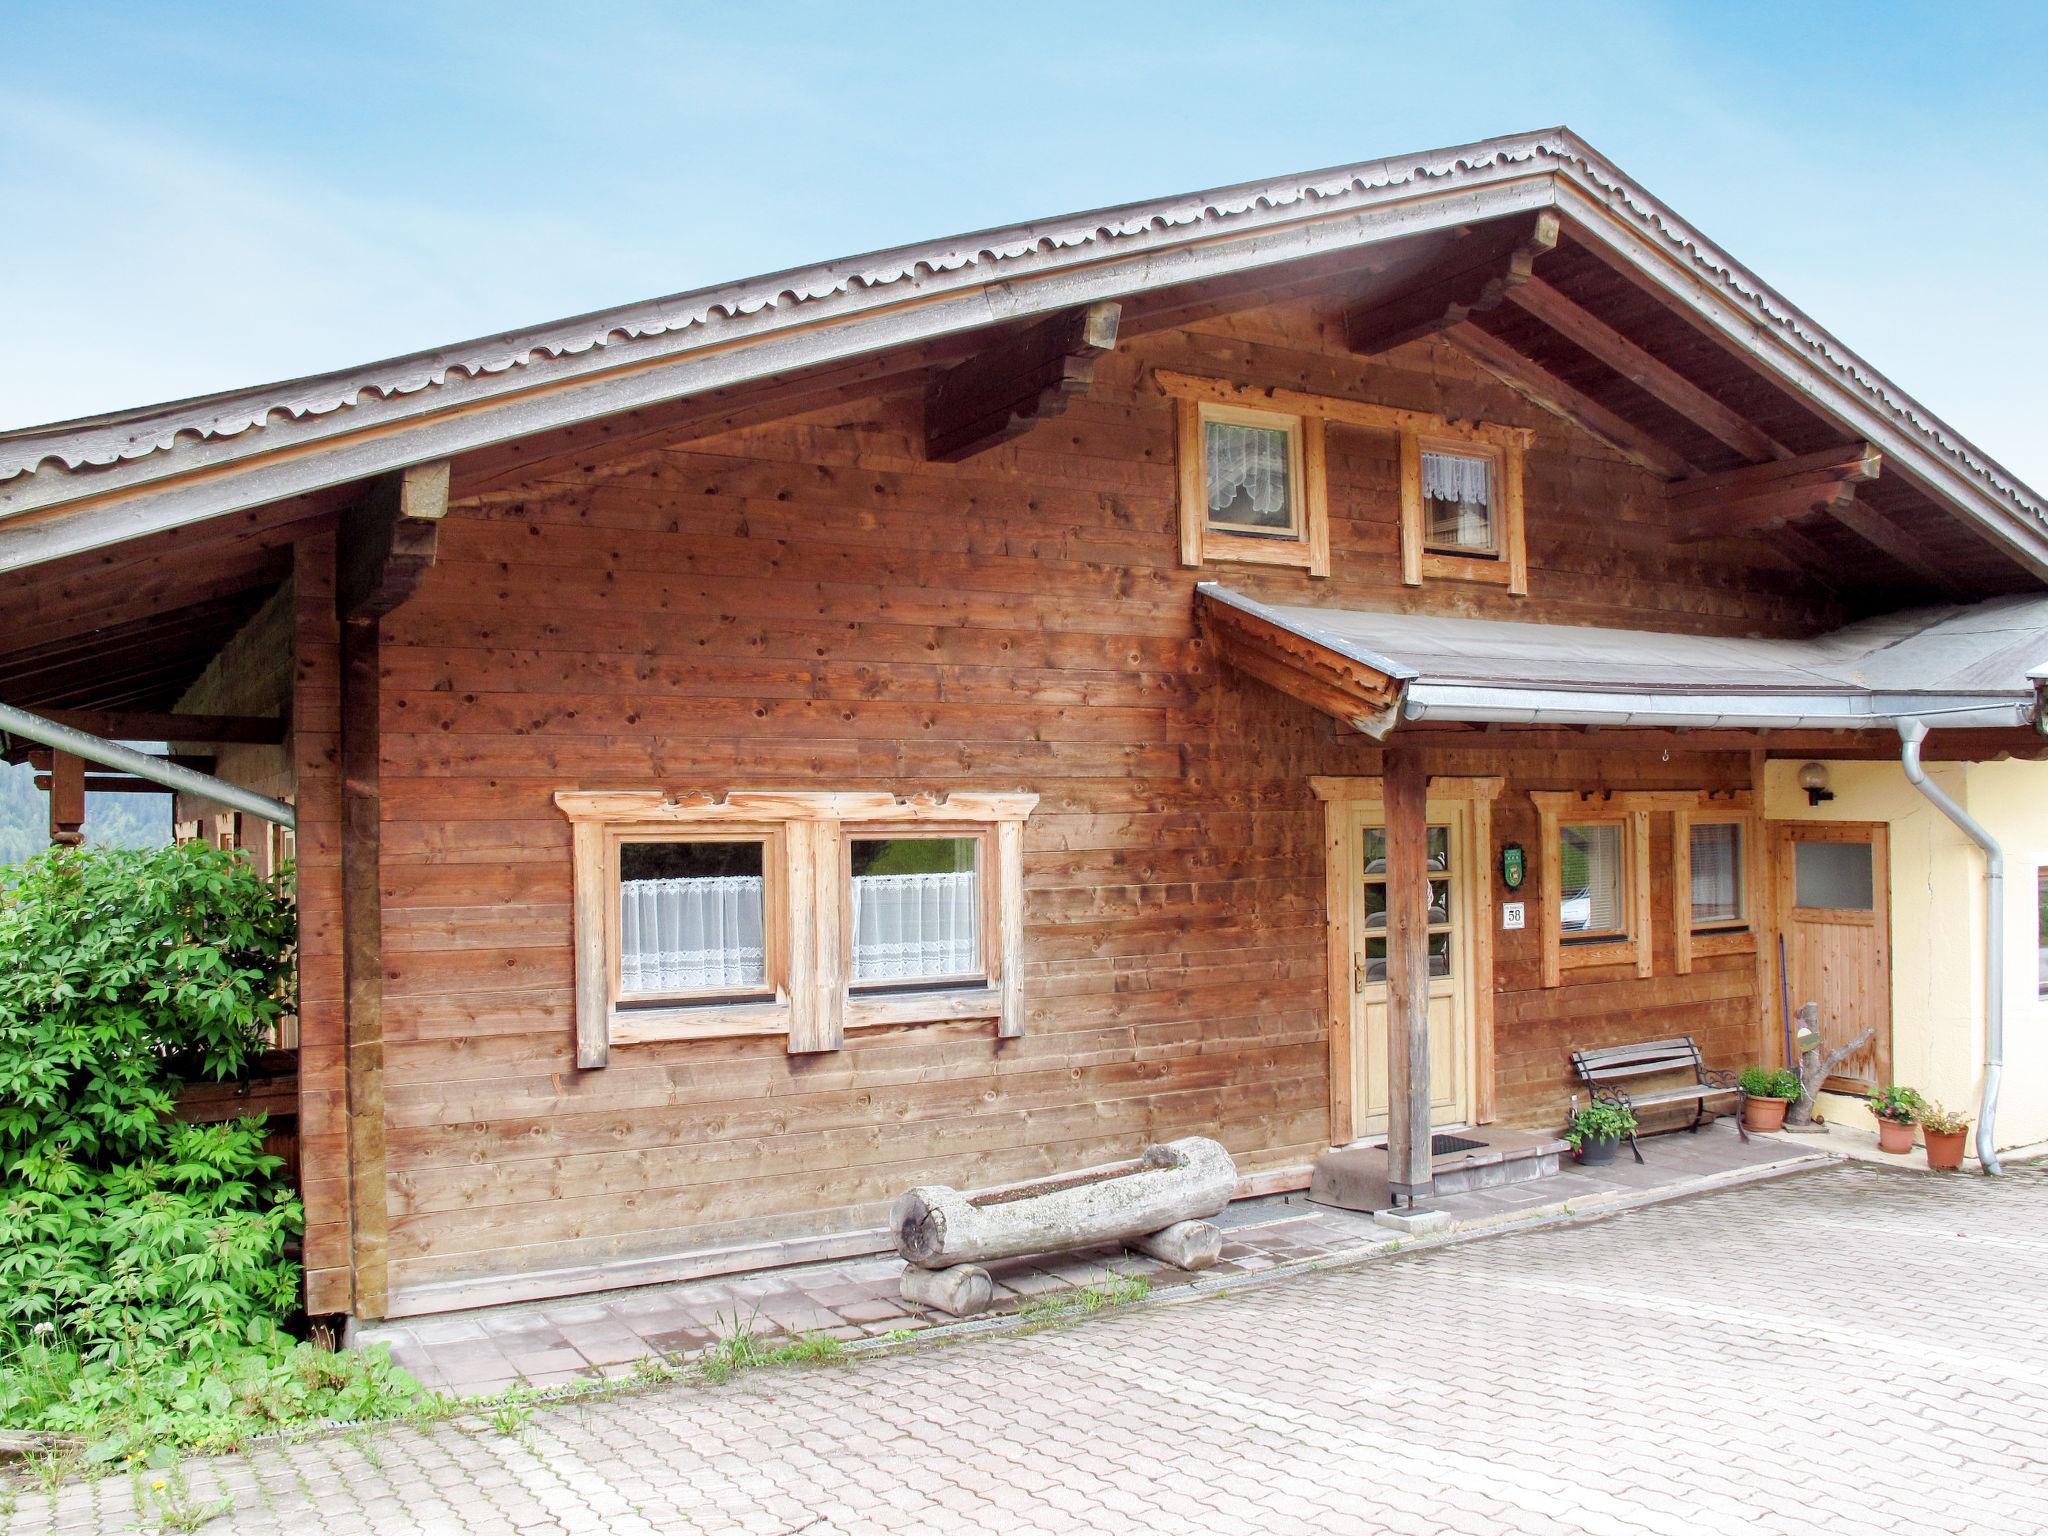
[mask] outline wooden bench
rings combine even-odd
[[[1741,1125],[1742,1093],[1737,1072],[1708,1069],[1694,1040],[1688,1036],[1592,1050],[1574,1050],[1571,1055],[1572,1067],[1594,1100],[1637,1112],[1651,1107],[1692,1102],[1696,1109],[1689,1130],[1696,1132],[1708,1119],[1707,1100],[1731,1095],[1736,1098],[1737,1129],[1745,1143],[1748,1135]],[[1692,1081],[1660,1086],[1622,1086],[1646,1077],[1674,1075],[1683,1071]],[[1638,1164],[1644,1161],[1633,1131],[1627,1139]]]

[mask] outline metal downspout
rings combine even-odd
[[[288,828],[296,828],[292,806],[201,772],[85,733],[10,705],[0,704],[0,732],[32,740],[42,745],[246,812]]]
[[[1921,761],[1921,747],[1929,728],[1918,718],[1899,718],[1895,723],[1902,742],[1901,762],[1906,776],[1916,789],[1983,850],[1987,858],[1988,919],[1987,954],[1987,1026],[1985,1072],[1975,1140],[1981,1166],[1988,1176],[2003,1172],[1996,1153],[1995,1122],[2002,1069],[2004,995],[2004,855],[2001,847],[1985,828],[1927,776]]]

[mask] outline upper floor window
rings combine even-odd
[[[1492,456],[1424,449],[1421,461],[1425,515],[1425,550],[1436,553],[1475,558],[1496,559],[1500,556],[1494,490],[1496,467]]]
[[[1503,586],[1517,596],[1528,592],[1522,509],[1523,457],[1533,434],[1526,429],[1484,422],[1454,421],[1426,412],[1274,387],[1264,388],[1158,369],[1153,382],[1176,403],[1181,561],[1188,566],[1226,560],[1305,568],[1311,576],[1327,576],[1330,571],[1327,444],[1328,424],[1393,436],[1398,454],[1402,579],[1412,586],[1431,579],[1482,581]]]

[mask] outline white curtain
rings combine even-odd
[[[1690,841],[1692,918],[1695,923],[1727,922],[1742,917],[1740,866],[1741,830],[1739,824],[1705,824],[1692,827]]]
[[[1483,458],[1427,452],[1422,455],[1423,492],[1429,507],[1428,543],[1463,549],[1488,549],[1493,543],[1491,504],[1491,462]]]
[[[919,980],[980,974],[978,873],[970,871],[854,877],[853,883],[854,981]]]
[[[1286,527],[1291,520],[1289,475],[1290,467],[1289,437],[1285,431],[1212,421],[1206,427],[1207,493],[1211,517],[1229,513],[1228,521],[1260,526]]]
[[[762,878],[758,875],[621,881],[620,986],[624,995],[727,989],[754,989],[766,984]]]

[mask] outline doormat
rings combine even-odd
[[[1436,1133],[1431,1138],[1431,1157],[1440,1157],[1482,1148],[1486,1145],[1485,1141],[1446,1133]]]

